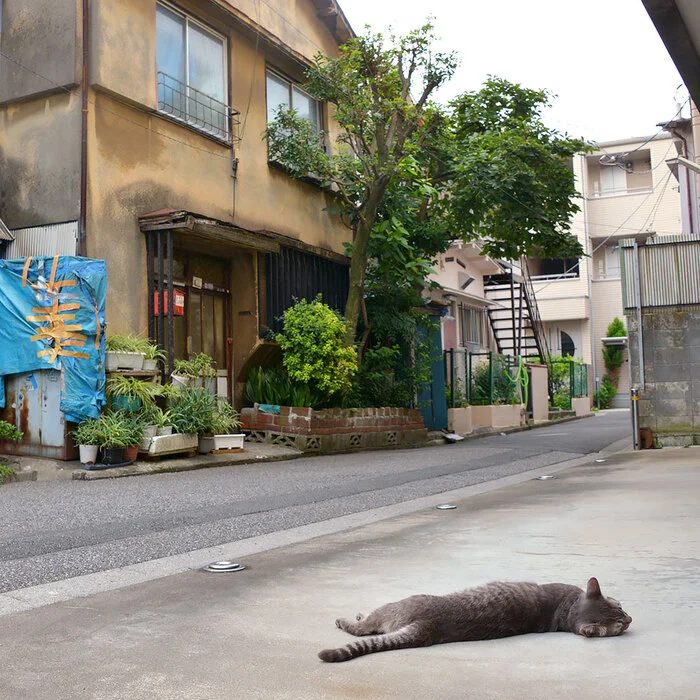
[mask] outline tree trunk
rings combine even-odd
[[[367,263],[370,234],[374,226],[379,208],[390,180],[389,176],[385,176],[374,183],[374,187],[370,189],[366,203],[362,210],[362,214],[357,227],[353,244],[350,272],[349,292],[345,310],[346,326],[345,345],[350,347],[354,344],[364,291],[364,282]]]

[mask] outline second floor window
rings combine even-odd
[[[267,122],[273,121],[280,106],[295,110],[299,116],[309,120],[313,124],[317,131],[320,129],[320,106],[318,102],[296,85],[272,71],[267,71]]]
[[[156,53],[158,77],[158,110],[223,140],[230,140],[229,110],[226,101],[225,39],[189,17],[167,6],[158,3],[156,21]]]

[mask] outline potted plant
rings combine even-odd
[[[144,359],[142,369],[145,371],[154,371],[157,369],[159,361],[165,361],[166,357],[164,350],[157,345],[149,343],[144,348]]]
[[[90,418],[85,420],[78,424],[71,434],[73,438],[78,445],[80,462],[84,465],[93,465],[97,460],[97,455],[100,442],[99,423],[99,419]]]
[[[106,465],[116,465],[125,462],[124,452],[125,448],[131,444],[132,434],[126,419],[126,414],[120,411],[103,413],[98,420],[98,428],[99,442],[102,454],[102,463]]]
[[[105,390],[110,407],[116,410],[124,410],[132,412],[138,411],[149,405],[154,405],[155,399],[163,393],[163,386],[152,381],[145,381],[141,378],[125,376],[118,373],[113,373],[108,376]]]
[[[240,415],[227,401],[219,399],[210,417],[209,434],[199,438],[199,453],[206,453],[215,450],[241,450],[243,446],[245,434],[234,432],[241,427]]]
[[[170,407],[170,421],[173,427],[178,433],[182,433],[200,436],[210,432],[212,415],[216,407],[216,398],[207,391],[201,388],[186,388],[172,393]]]
[[[175,360],[175,369],[171,376],[175,386],[180,387],[187,387],[204,388],[212,394],[216,395],[216,377],[217,375],[213,359],[204,353],[199,353],[189,360]]]
[[[116,334],[106,338],[106,344],[105,367],[107,372],[114,371],[119,369],[130,370],[142,370],[145,353],[145,347],[149,344],[147,340],[135,334]]]
[[[149,455],[159,455],[183,452],[193,452],[197,449],[198,434],[207,429],[207,423],[208,408],[216,399],[203,389],[175,389],[167,385],[164,392],[169,404],[169,410],[164,412],[157,419],[159,426],[158,430],[164,433],[175,431],[175,434],[158,434],[150,439],[148,450]]]
[[[162,436],[171,435],[173,431],[172,418],[172,414],[170,410],[163,411],[161,410],[159,415],[157,418],[157,435]]]
[[[124,415],[125,422],[128,433],[128,438],[129,442],[124,451],[124,459],[127,461],[136,461],[141,443],[144,437],[144,432],[147,426],[147,424],[142,413],[138,412],[136,413],[128,413]]]

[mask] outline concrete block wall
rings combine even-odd
[[[692,444],[700,442],[700,305],[692,306],[645,309],[642,315],[642,334],[644,361],[645,386],[640,391],[640,428],[650,428],[655,438],[664,445]],[[630,342],[630,365],[632,386],[639,385],[639,333],[636,315],[632,313],[627,318]]]
[[[249,439],[294,447],[304,451],[331,452],[359,449],[418,445],[426,441],[427,433],[420,409],[386,408],[339,409],[314,410],[309,408],[281,406],[279,415],[262,412],[257,407],[245,408],[241,411],[242,428],[249,433]]]

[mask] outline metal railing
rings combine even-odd
[[[588,396],[589,391],[588,380],[588,365],[573,360],[566,359],[550,362],[548,366],[552,407],[571,411],[573,399]]]
[[[233,109],[228,105],[160,71],[157,76],[158,111],[176,120],[185,123],[218,139],[229,144],[238,139],[234,134],[234,127],[238,125],[238,111]]]
[[[548,365],[550,364],[550,352],[547,343],[543,323],[540,316],[527,258],[523,256],[521,263],[523,286],[523,290],[529,313],[533,333],[541,361]]]
[[[443,355],[448,407],[452,408],[469,405],[518,404],[521,399],[519,388],[513,378],[517,370],[518,362],[516,358],[491,352],[470,352],[466,350],[450,349],[444,351]]]

